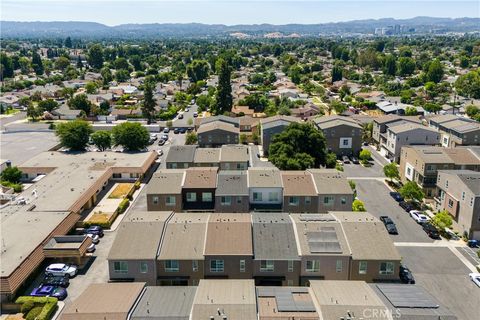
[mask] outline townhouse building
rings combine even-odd
[[[286,127],[292,123],[298,122],[302,121],[298,118],[289,116],[278,115],[278,116],[269,117],[261,120],[260,123],[262,144],[263,150],[264,155],[268,155],[269,146],[270,146],[273,136],[282,132]]]
[[[438,130],[441,134],[441,145],[445,147],[450,147],[470,145],[480,145],[480,123],[475,120],[451,114],[446,114],[433,117],[429,119],[429,125]]]
[[[325,137],[328,151],[335,153],[338,156],[342,156],[346,155],[349,156],[353,155],[358,156],[361,150],[362,144],[362,127],[354,120],[348,117],[336,116],[326,116],[322,117],[316,118],[313,121],[318,129],[322,131]]]
[[[283,188],[280,170],[276,168],[250,168],[248,171],[248,181],[249,193],[250,209],[254,211],[263,210],[267,211],[270,210],[275,210],[279,211],[282,209],[283,197]]]

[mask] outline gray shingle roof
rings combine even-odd
[[[292,221],[290,219],[288,214],[278,213],[261,213],[252,215],[253,223],[253,240],[255,259],[260,260],[298,260],[299,258]]]
[[[165,170],[160,170],[154,173],[152,177],[147,186],[147,194],[181,194],[182,190],[182,186],[184,179],[185,174],[185,170],[179,169],[163,169]]]
[[[217,185],[216,196],[248,195],[249,193],[247,182],[247,175],[246,171],[237,171],[225,170],[223,171],[219,171],[217,178]]]
[[[196,151],[197,146],[193,145],[190,145],[186,146],[171,146],[168,153],[166,160],[167,163],[175,163],[173,162],[182,163],[193,163],[195,154],[195,149]]]

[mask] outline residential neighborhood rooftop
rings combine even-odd
[[[212,213],[209,218],[205,248],[205,255],[253,255],[251,221],[251,214],[245,214]]]

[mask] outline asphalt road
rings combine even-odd
[[[388,188],[381,180],[354,179],[357,191],[357,197],[364,202],[367,211],[377,217],[384,215],[389,216],[396,224],[399,234],[397,235],[391,235],[393,242],[433,242],[433,239],[429,238],[423,230],[398,204],[389,194],[390,190]]]
[[[249,151],[251,156],[250,159],[251,164],[249,164],[253,167],[274,167],[274,166],[271,162],[267,161],[262,161],[259,157],[258,159],[257,154],[259,154],[259,149],[258,145],[249,145],[250,151]]]
[[[11,160],[13,165],[19,165],[42,152],[47,151],[58,144],[58,139],[53,132],[16,132],[8,133],[2,132],[0,135],[0,148],[1,158]]]
[[[183,113],[183,119],[178,119],[178,114],[177,116],[173,121],[173,126],[176,127],[184,127],[193,126],[194,117],[193,116],[194,112],[197,112],[198,108],[198,106],[196,105],[191,105],[193,106],[188,106],[189,110],[190,111],[181,113],[182,115]],[[188,125],[188,119],[192,119],[192,125]]]
[[[421,247],[397,247],[403,258],[403,263],[411,269],[417,284],[421,285],[443,305],[455,314],[459,320],[467,320],[478,319],[480,314],[480,288],[475,285],[468,277],[469,269],[451,252],[449,248]]]
[[[0,126],[1,130],[4,130],[4,126],[10,123],[14,122],[18,120],[24,119],[26,116],[26,112],[18,112],[12,116],[0,118]]]

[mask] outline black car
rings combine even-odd
[[[389,234],[398,234],[398,231],[395,224],[391,218],[387,216],[380,216],[380,219],[384,224]]]
[[[402,283],[409,284],[415,284],[415,280],[411,271],[406,267],[402,265],[401,264],[400,269],[399,276]]]
[[[67,288],[69,285],[69,278],[68,276],[52,275],[46,275],[43,280],[42,283],[44,285],[59,286],[65,288]]]
[[[187,130],[185,129],[187,128],[180,128],[179,131],[179,133],[184,134],[185,134]]]
[[[423,230],[427,233],[428,236],[434,239],[440,239],[440,235],[436,227],[429,223],[424,223],[422,226]]]
[[[395,192],[390,192],[390,195],[395,201],[400,202],[404,200],[404,198],[399,194],[401,193]]]
[[[174,130],[174,134],[179,134],[179,132],[180,132],[178,128],[175,128]]]
[[[165,140],[161,139],[158,141],[158,145],[159,145],[161,146],[165,144]]]
[[[90,227],[84,230],[84,234],[88,234],[99,235],[97,236],[102,237],[104,236],[104,232],[102,227],[98,226],[90,226]]]
[[[399,203],[400,207],[401,207],[407,212],[409,212],[414,209],[413,205],[409,203],[404,201],[400,201]]]

